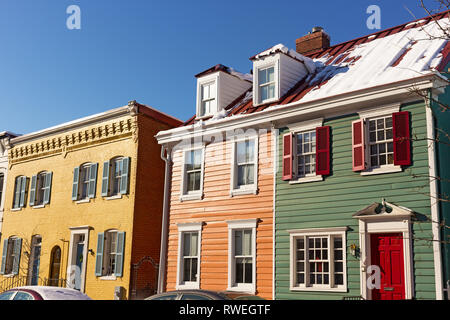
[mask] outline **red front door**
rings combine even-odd
[[[404,259],[403,258],[403,238],[401,233],[391,233],[387,234],[371,234],[371,264],[379,266],[381,274],[381,285],[380,289],[372,289],[372,300],[398,300],[405,299]]]

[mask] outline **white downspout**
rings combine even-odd
[[[160,256],[158,274],[158,280],[157,293],[161,293],[164,292],[164,288],[166,272],[168,232],[168,227],[169,215],[171,176],[172,163],[171,150],[162,145],[161,150],[161,158],[165,163],[165,177],[164,190],[163,211],[162,222],[161,239]],[[167,156],[163,155],[167,148]]]

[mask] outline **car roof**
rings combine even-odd
[[[201,294],[209,296],[213,298],[222,299],[228,300],[235,299],[238,297],[252,297],[259,298],[259,297],[253,294],[247,292],[229,291],[217,291],[198,289],[187,289],[183,290],[177,290],[169,291],[158,294],[151,296],[152,297],[156,297],[168,295],[173,294]]]
[[[69,288],[65,288],[48,286],[20,286],[22,287],[17,287],[10,290],[22,290],[20,289],[30,290],[34,291],[41,295],[44,300],[93,300],[85,294],[77,290]]]

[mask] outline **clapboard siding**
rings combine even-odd
[[[259,136],[258,157],[258,194],[251,195],[230,196],[231,162],[232,145],[230,141],[212,143],[206,146],[205,153],[203,200],[180,201],[182,165],[182,151],[176,151],[174,155],[168,246],[167,285],[167,290],[173,290],[176,286],[176,278],[178,254],[178,231],[177,224],[189,222],[204,222],[201,237],[200,289],[225,290],[228,284],[228,226],[226,221],[231,220],[250,219],[259,218],[256,231],[256,286],[257,294],[267,299],[272,299],[273,275],[273,172],[272,160],[271,132],[267,132]]]
[[[300,184],[290,184],[282,179],[282,158],[278,156],[278,169],[276,183],[275,218],[275,299],[342,299],[344,295],[355,296],[360,295],[360,261],[351,255],[348,247],[355,242],[359,247],[358,220],[351,218],[353,214],[375,202],[381,202],[382,198],[401,206],[407,207],[424,216],[430,218],[430,205],[428,171],[428,160],[426,134],[425,105],[419,102],[402,105],[401,110],[411,112],[411,133],[414,140],[412,146],[412,165],[397,173],[363,176],[358,172],[352,172],[352,149],[351,122],[360,118],[355,114],[324,120],[324,125],[331,126],[331,175],[325,177],[323,181]],[[288,230],[325,227],[349,226],[346,237],[347,249],[347,285],[348,289],[347,293],[324,292],[305,292],[289,291],[289,259],[290,247]],[[415,297],[419,299],[435,299],[434,273],[431,224],[425,221],[413,223],[413,249]],[[282,138],[287,129],[283,128],[279,130],[278,147],[278,154],[282,154]]]

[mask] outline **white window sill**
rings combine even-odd
[[[261,101],[256,105],[255,104],[255,108],[257,106],[263,105],[269,103],[276,102],[280,99],[277,97],[273,97],[275,98],[268,99]]]
[[[77,204],[88,203],[90,202],[90,198],[84,198],[86,199],[81,199],[74,202]]]
[[[201,194],[203,193],[193,193],[189,194],[181,195],[180,200],[181,201],[198,200],[202,200],[203,195]]]
[[[20,211],[23,209],[21,208],[12,208],[11,211]]]
[[[232,189],[230,193],[232,197],[238,195],[244,195],[253,194],[257,194],[257,187],[255,186],[245,186],[247,187],[242,187],[238,189]]]
[[[15,274],[10,273],[10,274],[1,275],[5,278],[12,278],[17,275]]]
[[[229,291],[233,291],[244,292],[254,294],[256,293],[255,285],[253,284],[243,284],[235,286],[231,287],[229,287],[225,290]]]
[[[176,285],[176,290],[186,290],[199,289],[200,287],[198,282],[191,282],[187,283],[181,284]]]
[[[197,120],[202,120],[207,119],[214,116],[212,113],[211,114],[201,115],[203,116],[198,116],[194,119]]]
[[[290,291],[305,291],[324,292],[347,292],[347,288],[345,287],[332,288],[328,287],[290,287]]]
[[[114,275],[109,275],[107,276],[102,276],[98,278],[101,280],[105,280],[112,281],[117,280],[117,277]]]
[[[32,206],[33,209],[40,209],[45,207],[45,204],[41,204],[41,205]]]
[[[312,176],[302,177],[295,180],[291,180],[290,179],[289,184],[296,184],[307,183],[312,182],[323,181],[323,176],[321,175],[314,175],[316,176]]]
[[[105,197],[105,200],[113,200],[120,199],[122,198],[122,194],[117,194],[119,195],[116,195]]]
[[[401,172],[402,171],[402,167],[397,165],[398,166],[392,165],[386,165],[384,166],[383,166],[371,169],[365,170],[367,171],[362,171],[361,174],[363,176],[370,175],[383,174],[390,173]]]

